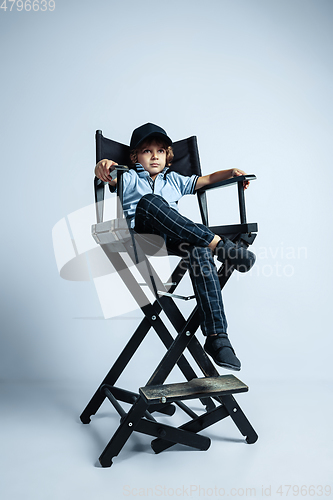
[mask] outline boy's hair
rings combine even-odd
[[[133,163],[137,163],[138,159],[137,160],[137,155],[140,150],[145,149],[150,143],[155,142],[162,145],[161,146],[166,150],[166,166],[170,167],[171,166],[174,155],[172,147],[165,141],[164,142],[163,138],[157,137],[151,137],[141,143],[138,147],[130,151],[130,158],[132,162]]]

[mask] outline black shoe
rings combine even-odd
[[[228,335],[224,333],[213,336],[208,336],[204,345],[204,349],[213,359],[216,364],[222,367],[228,368],[232,370],[240,371],[241,367],[241,361],[236,357],[235,352],[228,338]]]
[[[240,272],[246,272],[250,270],[255,263],[256,257],[254,253],[248,250],[242,246],[238,246],[226,237],[222,237],[221,241],[217,245],[216,250],[216,254],[219,261],[224,263],[226,261],[231,265],[232,265]]]

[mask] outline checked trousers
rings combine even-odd
[[[214,233],[202,224],[195,223],[182,215],[176,210],[170,207],[166,200],[160,196],[152,193],[142,197],[138,203],[135,216],[135,232],[143,234],[156,234],[164,237],[167,248],[179,255],[183,258],[188,269],[197,301],[200,318],[200,325],[204,336],[221,333],[227,333],[227,322],[225,314],[217,271],[211,249],[207,247],[214,237]]]

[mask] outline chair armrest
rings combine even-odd
[[[199,196],[204,197],[207,190],[223,187],[233,184],[238,183],[238,196],[240,216],[240,220],[241,224],[246,224],[247,220],[246,221],[246,216],[245,201],[243,183],[244,181],[248,181],[255,180],[256,176],[253,174],[245,174],[247,175],[238,176],[222,181],[215,183],[207,185],[197,190]],[[206,209],[206,213],[204,215],[205,220],[204,224],[208,225],[208,214]]]
[[[233,184],[241,182],[242,183],[245,181],[251,181],[256,179],[256,176],[253,174],[246,174],[248,175],[237,176],[226,180],[211,184],[205,186],[199,189],[198,192],[202,192],[206,191],[210,189],[214,189],[227,186]]]
[[[103,218],[104,200],[105,187],[108,183],[104,182],[95,176],[94,181],[95,200],[96,208],[96,215],[97,223],[103,222]],[[122,173],[130,169],[124,165],[117,165],[114,170],[118,173],[118,172]],[[116,176],[111,177],[116,179]]]

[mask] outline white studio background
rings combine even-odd
[[[331,297],[332,287],[331,255],[333,86],[332,72],[333,2],[329,0],[140,0],[55,0],[55,11],[30,11],[16,9],[21,4],[0,0],[1,78],[0,106],[1,210],[1,313],[0,388],[4,397],[2,467],[7,467],[4,499],[112,498],[112,488],[120,493],[132,470],[141,481],[195,481],[205,462],[207,484],[211,484],[211,463],[219,478],[233,480],[239,468],[239,479],[260,488],[274,477],[286,484],[328,483],[332,468],[327,444],[331,432],[328,422],[332,373]],[[200,453],[154,454],[125,452],[112,475],[92,467],[105,443],[92,426],[78,426],[78,416],[140,320],[142,312],[132,309],[119,316],[119,303],[127,304],[127,294],[117,288],[109,298],[116,311],[106,320],[94,282],[61,279],[54,254],[60,249],[67,255],[64,240],[51,238],[70,225],[75,243],[89,246],[96,129],[101,129],[107,137],[128,144],[133,128],[150,121],[165,128],[174,141],[196,134],[204,175],[219,169],[238,167],[257,176],[246,193],[248,222],[258,222],[259,230],[255,246],[257,264],[248,275],[233,275],[223,293],[231,339],[242,362],[240,378],[252,388],[244,400],[255,428],[258,424],[260,439],[254,447],[243,447],[227,432],[220,437],[214,427],[215,444],[204,462]],[[123,387],[137,391],[137,384],[144,385],[165,350],[152,330],[121,380]],[[236,188],[224,188],[209,195],[210,224],[238,223]],[[181,200],[180,211],[200,221],[194,196]],[[95,424],[105,426],[105,435],[109,436],[109,420],[102,417]],[[135,449],[140,450],[143,442],[134,440]],[[191,293],[188,281],[183,288]]]
[[[230,331],[246,370],[256,377],[324,377],[330,374],[331,344],[329,315],[331,290],[330,244],[331,187],[332,119],[332,2],[299,0],[173,1],[169,2],[57,1],[54,12],[1,11],[1,101],[2,229],[2,320],[1,379],[51,379],[91,377],[104,355],[106,365],[114,340],[122,342],[137,322],[138,313],[111,326],[110,321],[95,321],[103,316],[93,283],[61,281],[56,267],[51,238],[52,227],[61,219],[93,202],[94,133],[97,128],[120,142],[128,143],[133,128],[148,121],[162,125],[174,140],[197,134],[204,174],[222,168],[238,167],[258,177],[247,192],[248,219],[259,223],[259,233],[255,246],[259,258],[251,276],[234,277],[224,292]],[[232,222],[227,204],[219,205],[225,190],[213,195],[210,203],[211,223]],[[186,199],[182,204],[184,214],[193,201]]]
[[[251,275],[233,277],[224,293],[230,332],[247,373],[260,378],[330,376],[330,309],[331,287],[330,244],[332,128],[332,2],[300,0],[173,1],[169,2],[57,1],[54,12],[1,11],[1,85],[2,245],[2,318],[1,379],[90,379],[100,364],[107,366],[114,343],[123,343],[140,317],[139,312],[105,322],[93,282],[62,281],[57,270],[51,237],[52,229],[62,218],[93,203],[94,134],[96,129],[120,142],[128,143],[132,129],[148,121],[162,125],[174,140],[197,134],[204,173],[235,166],[258,176],[246,193],[248,220],[260,224],[255,247],[259,259]],[[222,191],[212,194],[210,202],[211,223],[237,222],[236,192]],[[193,201],[190,196],[180,205],[184,213],[191,214]]]

